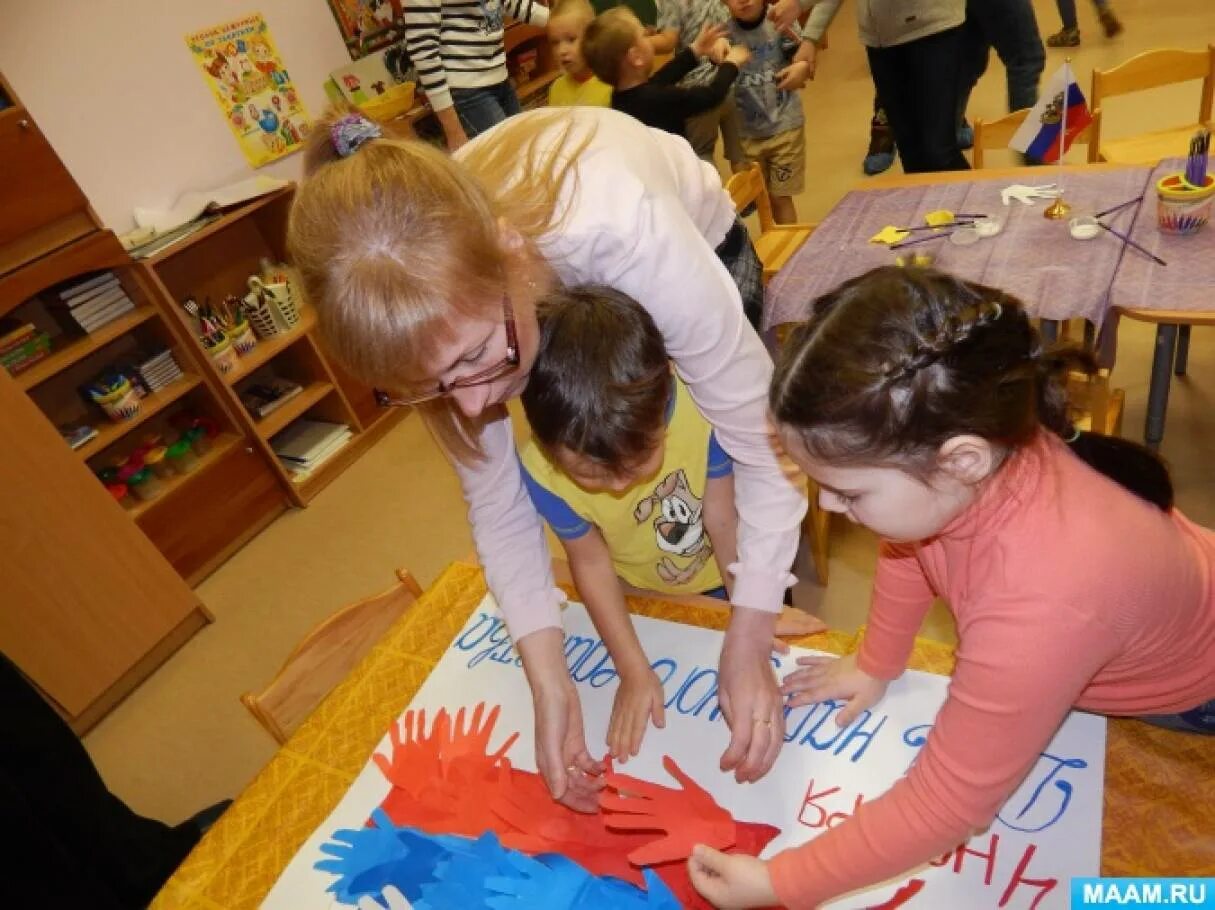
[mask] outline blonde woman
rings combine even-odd
[[[559,284],[600,283],[636,298],[652,316],[681,377],[735,463],[739,561],[733,567],[733,609],[719,664],[719,699],[732,734],[720,765],[742,781],[758,780],[772,766],[783,741],[783,708],[768,656],[789,575],[806,500],[801,489],[782,472],[767,435],[766,392],[773,364],[745,316],[731,271],[755,256],[715,170],[695,156],[685,140],[648,128],[626,115],[604,108],[580,107],[524,113],[494,128],[450,157],[422,143],[383,138],[375,126],[353,114],[333,114],[314,131],[307,166],[310,174],[297,193],[289,225],[289,249],[331,349],[348,370],[381,389],[381,404],[420,406],[459,473],[481,562],[520,655],[534,697],[537,764],[554,797],[576,808],[593,811],[602,767],[586,747],[579,701],[565,664],[559,605],[541,522],[524,486],[505,403],[524,389],[537,346],[536,302]]]

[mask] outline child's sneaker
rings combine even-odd
[[[1100,21],[1103,27],[1106,38],[1113,38],[1123,31],[1124,27],[1112,10],[1107,7],[1098,11]]]
[[[1054,34],[1048,37],[1046,41],[1047,45],[1051,47],[1075,47],[1080,45],[1080,33],[1078,28],[1065,28]]]

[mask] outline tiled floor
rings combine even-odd
[[[218,620],[196,637],[88,736],[86,743],[114,790],[141,811],[174,821],[219,798],[236,794],[273,752],[273,744],[238,703],[240,693],[267,681],[297,639],[314,623],[344,603],[389,586],[395,566],[409,566],[425,585],[450,561],[471,553],[472,545],[456,480],[418,419],[411,416],[333,484],[307,510],[287,514],[207,580],[199,592]],[[863,179],[859,167],[867,142],[872,90],[850,10],[845,10],[832,28],[816,81],[806,91],[809,187],[797,203],[803,220],[819,220],[846,190]],[[1188,378],[1174,383],[1164,453],[1173,464],[1180,506],[1201,523],[1215,525],[1215,409],[1215,347],[1210,340],[1215,330],[1195,330]],[[1215,9],[1208,0],[1114,0],[1128,31],[1113,42],[1101,38],[1089,3],[1080,3],[1085,44],[1070,54],[1083,87],[1093,66],[1107,66],[1148,48],[1179,45],[1198,47],[1215,37]],[[863,621],[875,555],[874,540],[868,533],[838,522],[832,530],[830,584],[825,591],[803,583],[796,591],[797,601],[839,628],[854,628]],[[1153,337],[1150,327],[1124,322],[1115,382],[1127,391],[1126,434],[1140,436]],[[1112,136],[1195,115],[1197,87],[1163,91],[1148,104],[1107,109],[1106,128]],[[971,115],[994,117],[1004,113],[1004,72],[996,58],[972,98]],[[953,633],[947,612],[938,609],[929,617],[924,634],[948,640]],[[1058,28],[1052,3],[1035,0],[1044,33]],[[1063,61],[1062,51],[1048,53],[1047,76]]]

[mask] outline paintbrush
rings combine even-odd
[[[1124,234],[1102,222],[1098,221],[1097,224],[1102,228],[1121,240],[1126,244],[1136,249],[1157,263],[1162,266],[1167,266],[1167,262],[1154,254]]]
[[[912,245],[942,239],[950,235],[952,231],[925,237],[901,241],[890,246],[889,250],[895,250]]]
[[[917,232],[931,230],[939,230],[947,228],[972,225],[974,220],[957,220],[936,225],[929,225],[909,227],[900,227],[896,229],[903,232]]]
[[[1206,177],[1210,138],[1210,132],[1203,128],[1192,137],[1184,175],[1184,180],[1191,188],[1200,189],[1204,186]]]
[[[1114,213],[1139,202],[1143,199],[1143,194],[1135,198],[1119,204],[1095,214],[1093,217],[1099,219]]]

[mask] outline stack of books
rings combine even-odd
[[[154,354],[141,354],[136,357],[135,370],[149,393],[154,392],[181,378],[183,374],[171,351],[166,349]]]
[[[134,310],[134,304],[127,295],[117,276],[111,271],[106,271],[84,280],[61,287],[49,295],[48,308],[66,330],[78,327],[87,333],[94,332],[116,319]]]
[[[21,323],[14,320],[1,320],[0,325],[0,364],[14,377],[49,355],[51,346],[48,335],[44,332],[39,332],[32,323]]]
[[[271,377],[263,381],[248,385],[239,395],[240,401],[253,417],[260,419],[266,417],[291,399],[299,395],[304,390],[301,385],[288,379]]]
[[[347,425],[301,418],[273,437],[272,446],[281,464],[291,473],[293,482],[302,482],[326,461],[338,452],[354,435]]]

